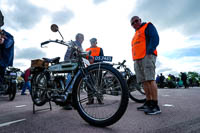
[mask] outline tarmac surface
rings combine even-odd
[[[168,88],[158,90],[159,96],[159,103],[162,113],[158,115],[146,115],[141,111],[137,111],[136,108],[142,105],[135,102],[130,99],[128,107],[126,112],[122,118],[116,123],[108,127],[100,128],[92,126],[87,123],[81,118],[76,110],[64,110],[63,108],[52,103],[52,110],[46,109],[48,110],[39,111],[33,114],[33,106],[32,101],[30,95],[21,96],[19,92],[14,100],[14,101],[9,102],[7,96],[0,97],[0,133],[89,133],[153,133],[200,133],[200,87],[192,87],[194,88],[183,89],[185,88],[175,89],[166,89]],[[36,107],[36,110],[41,109],[48,108],[50,105],[46,104],[41,107]]]

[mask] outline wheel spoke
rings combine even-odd
[[[122,88],[120,84],[118,79],[116,78],[114,74],[108,71],[104,70],[95,69],[95,70],[89,72],[91,80],[89,80],[93,82],[92,89],[94,90],[90,90],[87,85],[85,87],[87,88],[85,92],[80,90],[79,92],[79,103],[86,114],[95,119],[101,120],[99,119],[105,119],[110,117],[114,115],[120,106],[121,100],[121,90]],[[107,91],[118,93],[118,96],[114,95],[114,98],[113,96],[106,93]],[[89,105],[86,104],[85,102],[90,100],[89,99],[93,99],[93,104]],[[83,79],[80,84],[80,89],[83,84]]]

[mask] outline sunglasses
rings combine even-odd
[[[140,21],[137,19],[131,23],[132,27],[135,23],[138,23]]]

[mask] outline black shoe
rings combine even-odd
[[[94,104],[94,99],[90,100],[85,104],[88,105]]]
[[[144,111],[145,114],[150,115],[154,115],[162,113],[161,112],[161,111],[158,105],[153,106],[155,107],[151,107],[145,110]]]
[[[63,109],[68,110],[72,110],[72,106],[69,104],[65,104],[67,105],[63,106]]]
[[[139,107],[137,107],[137,110],[142,111],[144,111],[150,107],[150,101],[147,101],[144,103],[145,104]]]
[[[21,93],[21,95],[28,95],[25,93]]]
[[[104,104],[101,99],[97,99],[98,103],[100,104]]]

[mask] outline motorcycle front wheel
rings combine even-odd
[[[100,64],[95,64],[90,66],[86,69],[86,73],[88,74],[83,74],[78,77],[75,83],[73,94],[73,101],[78,112],[83,119],[90,124],[94,126],[101,127],[103,127],[111,125],[115,123],[122,117],[126,110],[128,105],[128,100],[129,100],[127,84],[121,75],[116,69],[111,66],[107,64],[103,64],[99,63]]]
[[[132,100],[138,103],[144,103],[146,101],[146,97],[142,84],[137,83],[136,78],[135,76],[131,76],[127,81],[128,86],[129,90],[129,95],[131,99]]]
[[[16,93],[16,83],[12,83],[9,91],[9,100],[12,101],[14,100]]]

